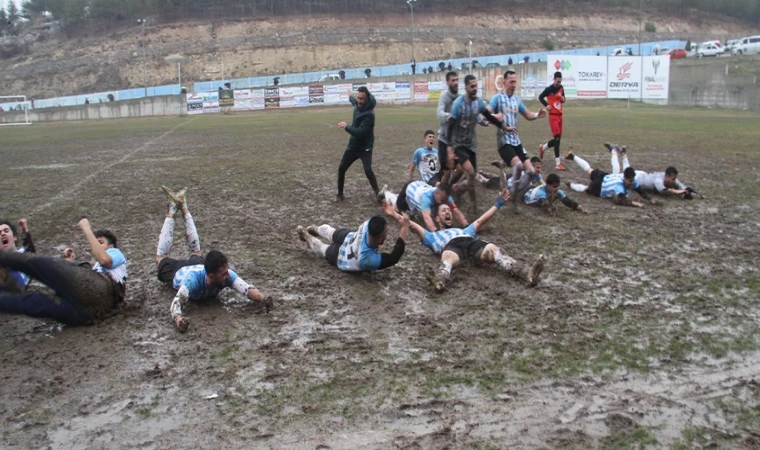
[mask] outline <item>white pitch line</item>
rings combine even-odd
[[[91,173],[71,188],[56,195],[48,202],[37,207],[34,211],[34,213],[38,213],[51,206],[57,201],[63,198],[70,196],[84,185],[104,171],[124,162],[132,156],[170,135],[178,129],[198,119],[200,115],[176,126],[158,137],[127,153],[120,159],[107,165],[96,171]]]

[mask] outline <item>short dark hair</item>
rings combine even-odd
[[[9,221],[4,219],[0,219],[0,225],[8,225],[14,237],[14,238],[18,237],[17,232],[17,230],[14,224]]]
[[[546,180],[546,184],[549,185],[558,186],[560,183],[560,177],[556,173],[552,173],[547,176]]]
[[[470,74],[468,74],[464,79],[464,83],[465,85],[469,84],[472,80],[476,80],[476,78],[474,75]]]
[[[432,130],[426,130],[423,136],[426,137],[429,135],[435,135],[435,132]]]
[[[118,248],[117,243],[117,239],[115,235],[109,230],[98,230],[94,232],[94,236],[97,238],[105,238],[108,242],[109,244],[115,248]]]
[[[507,70],[504,74],[503,78],[506,79],[512,74],[516,74],[516,72],[512,70]]]
[[[227,257],[221,252],[217,250],[209,251],[204,260],[204,268],[207,274],[210,273],[216,273],[219,269],[228,264]]]
[[[448,183],[441,182],[438,186],[437,189],[441,190],[446,193],[447,196],[450,196],[452,192],[452,186]]]
[[[531,163],[540,163],[542,162],[541,158],[537,156],[532,156],[530,160]]]
[[[458,74],[456,71],[448,71],[446,75],[446,79],[447,83],[449,81],[451,77],[455,77],[459,75]]]
[[[370,94],[370,93],[367,87],[365,86],[360,86],[357,90],[357,92],[360,92],[366,94],[368,98]]]
[[[387,223],[384,217],[380,216],[373,216],[369,221],[368,228],[370,236],[376,238],[380,236],[386,230]]]
[[[556,71],[554,74],[554,78],[556,79],[557,78],[562,78],[562,73],[560,71]]]
[[[636,174],[634,169],[631,167],[629,167],[625,169],[623,174],[625,179],[631,179],[635,178]]]
[[[671,166],[667,168],[665,172],[665,175],[669,176],[674,175],[678,176],[678,170],[673,166]]]

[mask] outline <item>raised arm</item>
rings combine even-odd
[[[94,235],[89,222],[87,218],[82,218],[76,225],[82,230],[89,245],[94,258],[106,269],[110,269],[113,262],[111,256],[106,251]]]
[[[17,221],[22,233],[22,245],[25,252],[31,254],[36,253],[36,251],[32,237],[31,233],[29,233],[27,219],[22,218]]]
[[[479,218],[474,222],[474,228],[477,233],[485,223],[489,221],[504,204],[508,201],[510,197],[509,190],[505,189],[503,193],[497,199],[494,205],[490,208]]]
[[[381,253],[381,261],[378,270],[381,270],[394,265],[399,262],[405,250],[405,243],[410,227],[410,221],[408,215],[404,214],[398,219],[401,229],[398,238],[391,253]]]

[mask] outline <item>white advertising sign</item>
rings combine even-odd
[[[547,59],[547,78],[546,83],[543,87],[537,83],[536,90],[540,91],[553,82],[553,74],[558,71],[563,74],[562,83],[566,98],[605,98],[607,94],[607,56],[551,55]]]
[[[641,98],[641,87],[642,61],[641,57],[635,56],[610,56],[608,62],[607,97],[620,99],[629,98]]]
[[[669,81],[670,55],[666,55],[648,56],[643,58],[643,99],[668,99]]]

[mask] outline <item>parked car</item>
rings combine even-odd
[[[490,62],[485,65],[486,68],[499,67],[501,67],[502,66],[498,63],[494,62]]]
[[[727,40],[724,48],[724,52],[729,52],[733,53],[733,51],[737,44],[741,43],[741,39],[737,39],[733,40]]]
[[[755,54],[760,53],[760,36],[750,36],[742,39],[733,49],[732,53],[737,55],[750,54]]]
[[[669,52],[671,60],[687,58],[687,53],[685,49],[674,49]]]
[[[613,49],[610,53],[610,56],[624,56],[626,53],[624,48],[621,47]]]
[[[461,70],[469,70],[470,68],[470,63],[468,62],[463,62],[462,65]],[[472,63],[472,68],[480,68],[482,67],[478,61],[477,60],[473,60]]]
[[[667,47],[662,47],[657,49],[656,48],[655,54],[658,55],[662,55],[669,54],[671,51],[671,49]]]
[[[318,81],[322,82],[325,81],[330,81],[341,80],[341,78],[339,74],[328,74],[321,76]]]
[[[698,48],[697,53],[697,57],[700,58],[707,56],[717,56],[723,53],[723,50],[721,46],[717,45],[713,42],[708,43],[704,43]]]

